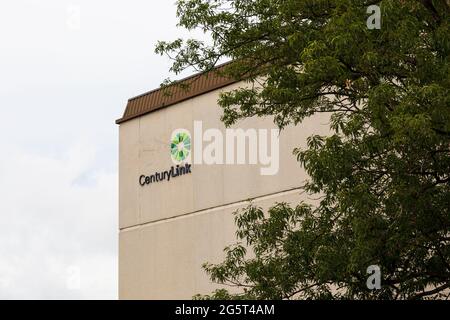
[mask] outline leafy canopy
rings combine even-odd
[[[157,53],[169,55],[175,60],[171,70],[177,73],[189,67],[204,71],[210,70],[224,59],[234,60],[222,71],[228,76],[247,81],[250,85],[221,95],[219,103],[223,110],[223,121],[228,126],[245,117],[272,115],[281,129],[289,124],[301,125],[303,120],[317,113],[330,113],[330,131],[328,136],[310,136],[307,149],[294,151],[310,178],[303,189],[321,198],[315,207],[301,202],[296,208],[283,203],[277,204],[265,213],[258,207],[250,206],[236,214],[239,243],[226,248],[226,259],[221,263],[204,265],[212,280],[240,288],[238,295],[220,289],[207,298],[251,298],[264,299],[305,298],[396,299],[436,297],[450,287],[450,57],[450,1],[440,0],[178,0],[179,25],[188,29],[202,29],[209,37],[210,43],[194,39],[158,43]],[[366,285],[368,265],[377,265],[381,268],[382,288],[370,291]],[[370,30],[366,24],[368,18],[367,7],[375,3],[381,7],[381,29]]]

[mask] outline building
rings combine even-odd
[[[329,122],[325,116],[309,119],[300,126],[286,128],[279,136],[279,166],[271,165],[275,171],[263,174],[262,168],[269,165],[252,160],[252,152],[260,152],[250,148],[250,136],[247,141],[244,164],[239,160],[239,141],[229,147],[230,140],[226,138],[223,154],[215,150],[213,159],[197,159],[199,155],[208,154],[206,146],[214,140],[210,137],[221,132],[223,137],[229,138],[226,129],[220,120],[222,111],[217,102],[220,93],[247,85],[243,82],[235,82],[212,73],[195,75],[181,81],[190,84],[188,91],[176,86],[171,87],[171,95],[164,94],[162,89],[154,90],[129,100],[122,118],[116,121],[120,124],[119,187],[119,299],[190,299],[193,295],[210,293],[219,286],[210,282],[201,266],[205,262],[217,263],[223,260],[223,247],[236,242],[233,212],[249,203],[250,198],[256,205],[267,208],[277,202],[297,203],[303,197],[298,189],[307,177],[292,153],[294,148],[305,146],[307,137],[313,133],[326,134]],[[250,118],[235,125],[234,129],[242,128],[246,132],[269,133],[276,129],[271,118]],[[236,152],[234,164],[226,158],[232,149]],[[177,169],[175,160],[180,161],[179,171],[184,170],[181,175],[173,174]],[[174,137],[183,144],[173,143]],[[273,151],[274,145],[266,146]]]

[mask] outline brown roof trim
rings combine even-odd
[[[158,88],[133,98],[129,99],[124,113],[121,119],[116,120],[116,124],[120,124],[124,122],[144,115],[165,107],[167,107],[175,104],[232,84],[239,81],[223,76],[217,73],[230,63],[230,62],[218,66],[209,72],[196,74],[180,80],[169,86],[164,88]],[[170,95],[164,94],[164,90],[172,90]],[[178,84],[189,86],[184,88]]]

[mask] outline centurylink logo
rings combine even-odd
[[[171,179],[192,173],[191,164],[200,165],[260,165],[260,174],[264,176],[276,175],[279,170],[279,135],[280,131],[277,129],[226,129],[225,134],[219,129],[215,128],[211,128],[204,130],[202,121],[194,121],[194,136],[187,129],[177,129],[172,132],[170,139],[170,153],[171,159],[174,165],[167,170],[156,172],[150,175],[141,175],[139,178],[139,185],[144,186],[163,181],[170,181]]]
[[[180,164],[183,162],[190,162],[191,140],[191,136],[188,130],[182,129],[177,129],[172,133],[171,138],[171,145],[170,143],[172,161],[176,164]]]
[[[139,178],[139,185],[144,186],[159,182],[166,181],[170,182],[171,179],[191,173],[190,155],[191,147],[191,138],[190,133],[186,130],[179,129],[173,132],[170,142],[170,151],[172,160],[175,165],[169,169],[164,171],[160,171],[150,175],[141,175]]]
[[[279,170],[279,137],[280,131],[277,129],[226,129],[224,134],[222,130],[215,128],[209,128],[204,130],[202,121],[194,121],[194,132],[193,137],[187,129],[177,129],[173,131],[171,135],[170,150],[172,160],[175,165],[182,165],[188,163],[192,163],[196,165],[260,165],[260,174],[265,176],[268,175],[276,175]]]

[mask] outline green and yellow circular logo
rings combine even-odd
[[[191,149],[191,136],[187,130],[180,130],[172,133],[171,144],[171,152],[172,160],[176,163],[180,163],[184,161],[189,157]]]

